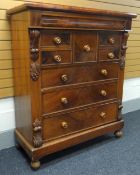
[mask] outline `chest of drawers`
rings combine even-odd
[[[17,140],[27,153],[31,159],[31,166],[37,169],[40,165],[39,159],[44,156],[80,143],[104,134],[112,132],[119,138],[122,134],[121,130],[124,122],[121,116],[122,102],[122,93],[125,62],[125,57],[127,46],[128,31],[131,30],[131,24],[132,18],[137,16],[134,14],[124,13],[76,7],[72,7],[48,4],[32,4],[28,3],[18,7],[8,10],[9,20],[11,24],[12,36],[13,65],[14,75],[15,102],[16,120],[16,128],[15,132]]]

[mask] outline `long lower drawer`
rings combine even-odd
[[[102,102],[108,100],[117,98],[117,82],[108,82],[104,83],[96,84],[91,84],[87,86],[78,86],[63,88],[65,87],[54,89],[56,90],[47,91],[46,93],[42,94],[42,113],[44,114],[48,114],[54,112],[62,111],[67,109],[71,109],[77,107],[84,106],[82,105],[87,105],[98,102]]]
[[[97,107],[91,107],[87,109],[83,109],[79,111],[73,112],[52,117],[45,118],[43,122],[43,137],[44,141],[53,139],[59,137],[76,132],[87,129],[91,127],[95,127],[109,123],[117,120],[118,110],[118,104],[115,102],[113,103],[101,105]]]
[[[104,62],[97,64],[79,65],[75,65],[60,67],[54,68],[52,67],[45,69],[42,70],[42,79],[41,84],[42,88],[46,88],[50,87],[59,86],[69,85],[73,84],[82,83],[94,81],[105,80],[116,78],[118,78],[118,76],[119,64],[110,62],[104,63],[106,62]]]

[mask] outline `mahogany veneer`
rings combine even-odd
[[[128,31],[131,30],[131,24],[132,18],[136,17],[136,14],[128,13],[124,13],[86,8],[63,6],[59,5],[27,3],[23,5],[6,11],[11,22],[14,77],[15,100],[16,122],[16,129],[15,131],[17,140],[31,158],[31,166],[38,169],[40,165],[39,159],[44,156],[80,143],[107,133],[112,132],[118,137],[122,135],[121,129],[122,129],[124,122],[121,116],[122,102],[122,95],[125,61],[125,55],[127,47]]]

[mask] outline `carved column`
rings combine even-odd
[[[129,36],[128,32],[124,32],[123,36],[122,37],[122,41],[121,50],[120,63],[120,68],[123,69],[124,69],[125,65],[125,61],[126,51],[127,47],[128,49],[127,45],[127,41]]]
[[[42,137],[42,124],[41,119],[37,119],[39,118],[35,119],[34,123],[33,124],[33,144],[35,148],[42,146],[43,142]]]
[[[38,80],[40,73],[40,64],[38,63],[39,53],[39,45],[40,31],[35,29],[31,30],[30,31],[30,50],[31,60],[32,62],[30,67],[30,71],[31,79],[34,81]]]
[[[40,72],[40,66],[39,51],[39,47],[40,31],[36,29],[31,29],[29,34],[30,36],[30,60],[31,58],[30,68],[31,86],[32,89],[31,90],[33,98],[32,102],[32,106],[34,109],[34,113],[32,117],[33,122],[32,126],[33,140],[33,146],[36,148],[42,146],[43,142],[42,137],[42,120],[40,116],[41,116],[40,107],[41,100],[40,99],[40,79],[39,80]],[[34,98],[35,97],[38,101],[38,105],[36,100],[36,102],[35,103]]]
[[[119,93],[118,108],[118,119],[120,120],[122,119],[122,115],[121,114],[123,106],[122,105],[122,99],[119,98],[122,98],[123,85],[123,81],[122,83],[124,75],[125,61],[126,51],[128,47],[127,46],[127,41],[129,36],[128,32],[125,31],[122,35],[122,40],[121,44],[122,42],[121,47],[120,58],[119,62],[120,68],[120,77],[121,77],[119,81],[121,81],[118,83],[122,86],[119,86],[119,92],[122,92],[120,93]]]
[[[35,61],[38,59],[39,55],[39,45],[40,31],[39,30],[33,29],[34,30],[30,30],[30,48],[31,58],[34,62]]]
[[[122,107],[123,109],[122,101],[120,99],[118,102],[118,119],[121,120],[122,118]]]

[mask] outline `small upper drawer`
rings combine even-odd
[[[72,56],[71,51],[65,50],[59,50],[55,51],[42,51],[41,56],[41,61],[42,65],[56,65],[60,64],[71,63],[72,61]]]
[[[102,46],[104,47],[99,47],[98,54],[98,59],[101,60],[105,61],[118,60],[120,56],[120,49],[117,47],[106,47]]]
[[[104,101],[117,98],[117,82],[106,82],[108,83],[93,84],[86,86],[86,85],[71,87],[63,87],[55,89],[50,89],[45,92],[42,95],[42,109],[43,114],[55,112],[81,106]]]
[[[40,43],[41,47],[50,47],[63,48],[61,47],[66,48],[70,48],[71,44],[71,37],[70,32],[63,31],[59,30],[61,31],[57,30],[58,31],[54,30],[41,30],[41,36]]]
[[[97,58],[97,32],[89,31],[79,31],[74,33],[73,41],[74,45],[74,61],[77,62],[95,62]]]
[[[109,103],[111,104],[107,104],[95,107],[91,107],[87,109],[83,109],[79,111],[71,112],[72,113],[63,114],[48,118],[44,119],[43,126],[43,140],[45,140],[45,141],[59,137],[61,137],[65,135],[74,133],[75,132],[87,129],[91,127],[95,127],[109,123],[117,120],[117,108],[119,106],[115,103]]]
[[[121,40],[121,33],[117,32],[101,31],[103,32],[99,32],[99,45],[103,45],[116,46],[120,46]]]
[[[108,62],[110,63],[102,62],[98,64],[79,65],[68,66],[60,67],[56,69],[51,67],[47,69],[42,70],[42,88],[43,88],[66,85],[89,82],[97,81],[101,80],[105,80],[109,79],[118,78],[118,74],[119,66],[117,63]]]

